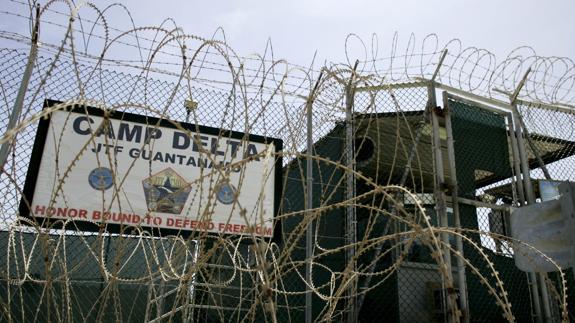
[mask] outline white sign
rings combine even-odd
[[[34,148],[41,151],[41,161],[36,174],[28,175],[27,181],[35,182],[29,216],[38,218],[69,219],[99,223],[127,225],[186,231],[199,230],[229,234],[246,234],[254,232],[259,236],[272,237],[276,183],[275,151],[281,149],[281,142],[274,140],[266,142],[260,136],[257,141],[237,133],[218,136],[220,129],[202,127],[201,131],[190,125],[185,131],[165,122],[160,126],[145,117],[114,112],[123,119],[104,119],[91,109],[90,115],[81,112],[56,111],[51,115],[43,146]],[[133,121],[138,118],[147,123]],[[38,151],[33,159],[40,158]]]
[[[544,195],[544,186],[541,186],[541,194],[543,202],[519,208],[512,213],[511,218],[512,236],[517,239],[536,249],[535,250],[521,243],[515,243],[515,262],[518,268],[524,271],[549,272],[558,270],[547,258],[551,258],[558,266],[564,269],[575,266],[575,183],[554,181],[539,181],[552,189],[547,190],[549,194]]]
[[[557,200],[553,200],[544,202],[518,208],[511,214],[511,219],[512,237],[524,243],[514,243],[515,254],[515,264],[521,270],[529,272],[549,272],[556,271],[557,267],[547,260],[546,257],[553,259],[561,268],[568,268],[572,266],[572,251],[571,234],[570,229],[566,222],[561,210],[561,203]]]

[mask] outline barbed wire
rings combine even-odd
[[[463,47],[457,39],[440,46],[437,35],[426,36],[418,46],[413,34],[400,55],[397,33],[393,38],[390,57],[380,59],[378,38],[374,35],[369,46],[354,34],[346,38],[346,62],[318,67],[299,66],[275,59],[270,41],[263,55],[241,57],[227,44],[222,30],[207,38],[186,34],[170,19],[158,26],[137,27],[128,9],[120,3],[101,9],[90,3],[51,0],[38,7],[39,17],[35,14],[37,2],[11,1],[19,11],[2,10],[1,17],[16,17],[33,27],[39,21],[41,37],[37,40],[10,30],[0,31],[1,39],[38,47],[38,56],[15,49],[2,49],[0,80],[2,134],[0,144],[9,149],[0,174],[1,215],[0,248],[6,252],[0,271],[3,288],[1,319],[8,321],[136,320],[303,321],[305,294],[313,294],[316,321],[338,321],[351,315],[371,320],[386,313],[399,312],[403,305],[374,314],[362,307],[353,315],[349,303],[359,296],[408,293],[389,286],[403,281],[410,285],[438,283],[442,312],[432,313],[418,300],[430,298],[410,290],[413,300],[406,302],[415,316],[397,313],[397,319],[468,321],[470,308],[464,309],[455,290],[465,288],[453,276],[452,261],[462,262],[473,299],[472,314],[512,321],[530,318],[531,303],[517,299],[517,292],[533,288],[516,275],[507,258],[483,243],[484,238],[536,253],[560,273],[556,281],[546,278],[557,320],[570,321],[570,303],[565,271],[551,258],[527,243],[478,227],[442,226],[432,201],[421,198],[435,191],[436,182],[425,177],[436,174],[432,152],[432,135],[427,128],[428,86],[413,83],[431,79],[439,66],[435,81],[488,98],[501,96],[494,88],[512,93],[528,69],[532,70],[519,97],[539,103],[573,106],[573,61],[567,58],[539,57],[530,48],[520,48],[498,63],[490,51]],[[144,217],[135,222],[109,219],[78,219],[57,215],[42,217],[25,187],[37,178],[26,178],[33,167],[32,152],[39,124],[63,116],[63,127],[52,126],[45,132],[54,154],[42,157],[54,163],[50,184],[42,188],[47,198],[46,210],[71,209],[78,204],[74,176],[97,145],[116,146],[119,139],[106,134],[113,119],[123,121],[125,112],[154,119],[145,124],[148,134],[170,127],[194,143],[201,125],[221,130],[215,137],[226,140],[227,130],[283,140],[283,148],[238,157],[224,167],[206,167],[219,161],[216,147],[196,143],[199,158],[206,161],[196,177],[177,190],[195,189],[180,221],[211,222],[218,210],[218,184],[233,182],[238,191],[222,223],[252,228],[236,235],[209,229],[163,231]],[[136,214],[142,200],[129,196],[127,178],[158,175],[158,164],[149,157],[126,162],[117,154],[95,154],[97,168],[110,167],[113,196],[89,196],[101,204],[101,213]],[[357,150],[344,150],[345,115],[350,86],[364,91],[357,95],[354,136]],[[82,142],[69,142],[72,113],[89,118],[88,107],[101,114],[102,122],[92,124]],[[361,228],[354,243],[345,243],[343,225],[350,206],[360,216]],[[375,149],[389,149],[388,157],[369,156],[376,169],[361,166],[361,147],[370,141]],[[264,204],[274,192],[265,191],[276,168],[281,168],[277,211]],[[129,17],[129,30],[113,27],[105,14],[117,7]],[[313,152],[306,147],[306,108],[313,107]],[[161,143],[151,139],[139,145],[139,151],[160,151]],[[351,198],[346,198],[346,178],[352,176],[359,191]],[[22,87],[23,68],[30,63],[35,69],[29,85]],[[305,255],[306,229],[314,227],[312,254]],[[311,157],[314,172],[312,188],[306,185],[306,160]],[[255,178],[246,170],[262,159],[261,178]],[[126,50],[137,50],[139,60],[117,57]],[[356,70],[351,52],[359,47],[363,51]],[[235,147],[248,147],[251,139],[244,135]],[[524,113],[528,123],[535,123],[541,110],[531,115]],[[146,174],[138,174],[135,163],[146,164]],[[355,165],[346,164],[345,154],[354,154]],[[246,191],[256,203],[238,199]],[[55,27],[56,33],[46,36],[44,26]],[[316,197],[308,202],[304,192],[311,189]],[[62,101],[41,108],[47,98]],[[464,249],[455,246],[449,239],[461,239]],[[257,231],[270,225],[273,235]],[[412,180],[396,179],[399,170]],[[101,289],[84,292],[88,283]],[[147,205],[148,219],[155,211]],[[342,256],[353,250],[352,260]],[[442,53],[448,53],[439,67]]]

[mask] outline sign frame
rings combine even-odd
[[[178,129],[177,125],[186,130],[203,134],[264,144],[273,143],[275,148],[274,175],[274,195],[272,223],[273,231],[271,237],[259,236],[266,239],[277,240],[281,238],[281,221],[276,220],[280,207],[282,192],[282,155],[277,153],[283,151],[283,143],[281,139],[252,134],[166,119],[120,111],[107,111],[86,105],[74,104],[61,110],[70,113],[79,113],[85,115],[99,117],[106,117],[117,120],[137,123],[146,126],[156,126],[162,128]],[[32,215],[30,209],[33,200],[49,128],[51,121],[51,114],[47,118],[40,119],[36,132],[25,181],[18,209],[21,216],[44,228],[74,230],[90,232],[101,232],[105,229],[106,233],[125,234],[133,234],[125,230],[134,227],[130,225],[113,223],[98,224],[87,221],[71,221],[72,225],[63,228],[62,219],[57,218],[53,219],[46,217],[36,217]],[[195,233],[204,232],[209,235],[226,236],[235,234],[220,232],[212,232],[203,230],[162,228],[151,226],[141,226],[141,230],[149,232],[154,236],[178,235],[185,238]],[[64,102],[55,100],[45,99],[43,110]],[[30,225],[27,221],[18,221],[23,224]]]

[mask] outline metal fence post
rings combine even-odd
[[[38,43],[40,16],[40,7],[38,3],[36,6],[36,17],[32,33],[31,42],[31,46],[26,67],[23,76],[22,81],[10,115],[8,124],[6,128],[6,134],[15,127],[23,107],[23,105],[30,78],[32,74],[38,51]],[[7,159],[10,148],[12,146],[13,140],[5,141],[0,148],[0,170],[3,169]]]
[[[513,155],[516,181],[518,185],[519,201],[521,205],[525,205],[527,200],[525,194],[523,184],[521,164],[520,150],[517,142],[519,136],[520,130],[515,128],[513,122],[513,114],[508,119],[512,150]],[[537,278],[534,272],[530,272],[528,275],[529,285],[531,285],[531,290],[533,301],[534,313],[537,322],[542,322],[539,292],[537,284]]]
[[[313,321],[312,302],[312,292],[311,288],[312,284],[311,265],[313,254],[313,224],[312,219],[313,197],[313,122],[313,104],[316,92],[323,74],[323,70],[319,76],[315,84],[315,85],[307,99],[306,106],[307,128],[307,143],[306,166],[306,196],[305,205],[306,211],[305,216],[309,222],[306,231],[306,270],[305,274],[306,282],[306,293],[305,302],[306,306],[305,311],[305,322],[310,323]]]
[[[519,153],[517,143],[517,139],[515,135],[516,132],[513,123],[513,116],[508,114],[507,119],[509,130],[509,135],[511,147],[511,151],[513,158],[513,167],[515,175],[515,178],[513,179],[517,186],[517,196],[521,205],[524,205],[526,201],[525,192],[521,175],[522,174],[521,170]]]
[[[523,135],[521,124],[517,121],[515,128],[519,153],[521,169],[522,169],[524,187],[526,191],[527,203],[531,204],[535,203],[535,196],[530,177],[530,169],[528,163],[528,157],[525,148],[525,142]],[[535,308],[539,307],[537,303],[540,301],[543,305],[544,319],[547,322],[551,320],[551,313],[548,292],[544,276],[532,272],[529,274],[533,284],[534,295],[533,296],[536,300]],[[518,120],[518,112],[515,103],[512,103],[512,110],[515,120]],[[541,297],[539,297],[539,292],[536,293],[538,286],[538,282],[539,280],[541,291]],[[542,315],[539,308],[539,318],[543,319]]]
[[[454,225],[456,229],[461,229],[458,195],[458,185],[456,173],[456,166],[453,134],[451,122],[451,112],[449,104],[447,92],[443,92],[443,100],[445,112],[445,125],[447,137],[447,148],[449,168],[451,183],[450,181],[451,190],[452,204],[454,220]],[[463,249],[463,244],[461,236],[457,235],[456,238],[456,250],[460,253],[457,258],[457,263],[458,285],[460,293],[460,307],[463,318],[463,322],[469,322],[469,315],[467,295],[466,277],[465,266],[462,258],[464,254]]]
[[[436,207],[435,207],[439,222],[439,226],[445,228],[449,227],[446,206],[445,181],[443,161],[441,146],[439,119],[436,100],[435,87],[432,81],[428,86],[428,95],[431,115],[432,135],[432,152],[434,163],[435,180],[434,191]],[[451,256],[449,248],[449,236],[447,232],[442,232],[440,236],[443,244],[443,259],[447,268],[447,274],[448,285],[453,284],[452,275]],[[452,322],[455,314],[453,311],[455,308],[451,301],[453,289],[449,285],[445,296],[448,316],[448,322]]]
[[[513,118],[515,122],[515,129],[521,169],[523,177],[523,183],[527,199],[527,203],[531,204],[535,203],[535,196],[530,177],[530,170],[528,162],[528,156],[525,150],[525,142],[524,133],[520,116],[515,102],[526,81],[531,69],[529,68],[526,72],[515,90],[510,96],[510,102]],[[547,287],[545,281],[545,277],[532,272],[529,275],[533,288],[532,287],[536,313],[538,312],[538,321],[543,320],[539,303],[540,301],[543,305],[544,317],[545,321],[551,321],[551,312]],[[538,277],[540,281],[541,297],[539,297],[538,288]]]
[[[544,175],[547,180],[553,180],[541,156],[537,147],[531,138],[528,130],[526,126],[520,113],[518,111],[513,115],[522,129],[523,135],[534,155]],[[504,94],[509,96],[512,104],[514,105],[514,109],[518,110],[516,106],[518,92],[516,89],[516,93],[511,94],[505,91],[495,88],[494,87],[494,91]],[[530,73],[530,68],[526,73],[524,78],[519,85],[522,87],[526,77]]]
[[[354,173],[355,169],[354,154],[355,153],[354,146],[353,111],[355,91],[355,84],[353,83],[356,71],[359,61],[356,59],[348,85],[346,87],[346,106],[345,149],[347,173],[346,176],[346,200],[351,201],[355,196],[355,178]],[[350,202],[346,207],[346,263],[353,273],[356,268],[355,262],[356,224],[356,219],[355,206]],[[350,276],[351,281],[347,291],[348,307],[348,312],[347,321],[351,323],[357,321],[356,308],[356,280]]]

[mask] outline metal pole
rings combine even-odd
[[[32,32],[31,45],[29,56],[26,67],[23,74],[23,78],[10,115],[8,124],[6,128],[7,129],[6,134],[15,127],[21,112],[23,108],[23,104],[31,75],[37,55],[38,47],[38,34],[40,18],[40,8],[38,4],[36,7],[36,18]],[[0,169],[3,169],[7,159],[9,151],[13,141],[9,139],[9,141],[4,142],[0,148]]]
[[[305,216],[309,222],[306,231],[306,270],[305,274],[306,282],[306,295],[305,322],[310,323],[313,321],[312,302],[312,292],[311,288],[312,284],[311,265],[313,254],[313,223],[312,218],[313,198],[313,139],[312,135],[313,117],[313,104],[315,97],[315,93],[318,87],[323,74],[323,70],[317,79],[316,83],[309,96],[306,103],[307,125],[307,145],[306,168],[306,184],[307,192],[305,203],[305,207],[307,211]]]
[[[506,211],[510,210],[511,205],[507,204],[503,204],[499,205],[497,204],[493,204],[476,200],[458,197],[457,201],[459,203],[468,205],[473,206],[477,208],[488,208],[496,210]],[[448,202],[451,202],[451,200],[448,196]]]
[[[197,280],[198,264],[198,260],[200,252],[200,239],[195,240],[194,246],[195,245],[193,257],[193,266],[194,266],[190,284],[188,288],[188,294],[189,298],[188,305],[186,308],[184,317],[187,322],[192,322],[193,320],[195,300],[196,288]],[[191,309],[191,314],[190,312]]]
[[[513,120],[512,115],[508,115],[507,119],[509,127],[509,136],[511,144],[511,151],[513,158],[513,164],[515,176],[514,180],[517,185],[517,191],[520,205],[524,205],[526,200],[524,190],[523,182],[521,176],[522,173],[520,164],[520,160],[517,143],[516,132],[513,124]]]
[[[166,295],[165,294],[165,281],[162,276],[161,278],[160,276],[159,289],[159,295],[161,295],[157,298],[160,300],[156,300],[158,317],[160,317],[165,314],[164,307],[164,303]]]
[[[517,120],[516,129],[518,145],[524,181],[528,204],[532,204],[535,203],[535,196],[530,177],[530,171],[528,163],[528,156],[525,151],[524,133],[522,120],[517,108],[516,101],[519,94],[524,85],[531,70],[531,68],[529,68],[524,75],[514,92],[510,97],[511,106],[514,119]],[[551,313],[548,293],[544,275],[540,275],[541,299],[543,307],[546,322],[551,321]],[[532,278],[536,277],[535,272],[533,275],[529,274]],[[537,287],[536,282],[533,286]]]
[[[441,147],[440,128],[436,101],[435,88],[431,83],[428,88],[428,92],[431,115],[433,151],[432,151],[434,160],[435,172],[435,184],[434,190],[436,202],[436,213],[438,217],[440,227],[449,227],[446,206],[446,195],[444,190],[445,184],[444,168]],[[441,232],[441,239],[443,243],[443,259],[447,268],[448,293],[452,292],[449,285],[453,283],[452,274],[451,257],[449,247],[449,237],[447,232]],[[451,295],[446,295],[446,303],[448,311],[448,321],[453,321],[453,311],[454,307],[451,301]]]
[[[537,147],[531,138],[529,134],[528,130],[520,113],[518,113],[514,116],[517,118],[519,124],[522,128],[524,136],[532,151],[535,156],[544,175],[547,180],[551,180],[552,179],[548,170],[541,156]],[[527,76],[531,70],[530,67],[524,76],[515,92],[511,94],[505,91],[495,88],[493,90],[500,93],[510,96],[511,104],[516,106],[517,102],[524,102],[517,99],[519,91],[525,83]]]
[[[533,141],[530,136],[527,128],[520,113],[519,114],[518,110],[516,115],[518,119],[520,125],[525,138],[538,162],[541,169],[544,175],[547,180],[551,180],[552,179],[550,174],[541,156],[537,147]],[[514,104],[515,108],[516,109],[517,109],[516,104]]]
[[[545,321],[548,322],[552,322],[553,317],[552,316],[551,309],[551,305],[549,300],[549,296],[548,289],[546,283],[547,276],[546,273],[539,273],[539,280],[541,291],[541,295],[545,317]]]
[[[454,147],[454,141],[451,120],[451,109],[449,105],[447,92],[443,91],[443,99],[445,110],[445,125],[447,137],[447,148],[449,168],[451,181],[450,185],[452,189],[451,194],[454,219],[454,225],[456,229],[460,229],[461,227],[459,207],[458,188],[458,183],[456,173],[456,165]],[[460,254],[457,258],[457,263],[458,285],[460,293],[460,309],[462,313],[463,321],[465,323],[469,322],[469,318],[467,292],[466,279],[465,265],[462,258],[464,254],[462,237],[458,235],[456,237],[456,249]]]
[[[309,323],[313,321],[312,314],[312,292],[311,287],[312,283],[311,270],[311,264],[313,253],[313,222],[311,221],[312,215],[311,210],[313,206],[313,166],[312,159],[313,149],[312,126],[312,110],[313,100],[311,97],[306,105],[307,117],[307,147],[306,170],[306,186],[307,190],[306,207],[306,215],[308,223],[306,234],[306,280],[307,284],[306,289],[306,299],[305,322]]]
[[[531,204],[535,202],[535,197],[531,181],[527,155],[525,151],[525,145],[520,123],[519,121],[515,126],[515,133],[517,141],[518,150],[523,181],[528,204]],[[541,285],[542,289],[543,299],[539,296],[538,285],[537,281],[538,281],[536,273],[530,271],[529,276],[531,281],[535,310],[538,322],[543,322],[543,317],[541,311],[540,303],[542,300],[545,314],[545,322],[550,318],[550,309],[548,299],[548,297],[546,302],[546,288],[544,292],[543,289],[544,285]],[[514,103],[512,105],[512,111],[514,120],[518,120],[518,112]]]
[[[346,197],[350,202],[355,196],[355,178],[354,173],[355,169],[354,156],[353,110],[355,90],[353,82],[359,61],[356,59],[346,90],[346,134],[345,138],[346,142],[346,164],[347,168],[346,183]],[[351,202],[346,208],[347,217],[346,218],[346,261],[347,265],[351,267],[350,280],[356,268],[355,261],[356,226],[357,226],[355,207]],[[356,313],[357,298],[356,295],[356,280],[350,282],[347,292],[348,300],[348,312],[347,321],[351,323],[355,322],[357,318]]]
[[[193,321],[194,310],[197,278],[198,264],[199,255],[201,250],[201,239],[197,238],[199,239],[193,240],[194,244],[193,265],[194,267],[190,285],[188,287],[188,292],[189,300],[184,312],[184,320],[188,322]],[[192,111],[197,108],[198,103],[190,99],[184,101],[184,107],[186,111],[186,116],[185,121],[189,124],[190,115]]]

